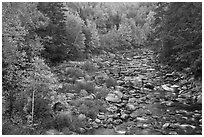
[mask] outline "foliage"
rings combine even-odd
[[[202,4],[200,3],[158,3],[158,7],[156,10],[154,30],[155,29],[154,35],[154,39],[158,39],[161,43],[161,57],[159,58],[166,59],[165,61],[170,60],[169,64],[176,67],[177,69],[181,70],[190,66],[195,75],[201,76],[201,48],[202,50],[201,42],[202,34],[201,29],[202,25],[201,21],[202,15],[201,11]]]
[[[126,48],[131,47],[131,43],[132,39],[131,35],[132,31],[131,26],[127,23],[129,22],[125,21],[119,26],[118,33],[118,43],[120,44],[119,47],[124,48]]]
[[[3,6],[3,56],[3,105],[4,110],[3,115],[6,117],[8,114],[10,120],[16,122],[18,118],[21,124],[29,124],[30,119],[29,118],[34,111],[34,118],[31,122],[38,122],[40,121],[32,121],[37,119],[43,119],[50,114],[49,106],[50,100],[47,100],[54,91],[58,88],[56,84],[56,80],[53,75],[49,70],[49,67],[45,64],[44,60],[39,57],[41,55],[40,53],[43,48],[38,37],[33,31],[38,28],[46,26],[46,20],[41,20],[43,17],[37,9],[35,4],[31,3],[4,3]],[[33,112],[31,112],[31,98],[33,98],[33,93],[35,92],[34,102],[36,100]],[[36,15],[31,14],[36,12]]]
[[[97,67],[96,64],[92,63],[94,62],[89,61],[85,61],[83,65],[80,67],[88,73],[93,73],[97,71]]]
[[[71,50],[68,53],[70,57],[74,58],[78,58],[77,55],[82,54],[84,52],[85,48],[85,39],[86,39],[84,34],[82,33],[84,22],[80,17],[72,14],[73,13],[67,12],[66,15],[66,29],[67,43],[70,45],[72,45],[69,50]]]
[[[86,52],[90,53],[94,53],[94,50],[96,53],[96,48],[97,50],[100,46],[100,40],[97,28],[96,29],[96,25],[95,22],[94,22],[87,20],[87,30],[89,34],[88,36],[86,35],[88,37],[89,37],[90,40],[87,39],[89,38],[87,38],[86,45],[86,49],[88,49],[89,51],[86,50]]]
[[[50,2],[44,2],[46,3],[39,2],[38,5],[38,10],[44,14],[44,16],[48,17],[49,19],[49,23],[47,27],[42,29],[38,30],[38,34],[43,40],[43,44],[45,47],[45,49],[43,55],[46,59],[50,60],[50,61],[55,63],[65,59],[69,50],[69,43],[67,42],[66,29],[66,18],[65,11],[67,11],[64,6],[63,3],[55,2],[54,3]]]
[[[157,45],[160,49],[159,53],[160,60],[167,61],[168,65],[175,66],[181,70],[187,70],[190,68],[195,77],[201,77],[202,69],[202,20],[202,3],[156,3],[116,3],[89,3],[91,2],[79,3],[74,2],[68,3],[58,2],[32,3],[4,2],[2,5],[2,98],[3,134],[41,134],[44,130],[55,128],[59,130],[59,132],[69,130],[80,132],[80,128],[88,126],[90,118],[94,120],[99,112],[105,112],[104,100],[109,92],[109,88],[115,88],[117,82],[113,77],[106,75],[116,72],[115,68],[107,73],[105,67],[110,66],[110,62],[119,57],[109,52],[118,53],[118,50],[124,50],[134,48],[139,48],[146,45]],[[56,102],[60,102],[64,106],[61,113],[53,111],[52,107]],[[94,60],[93,56],[103,52],[105,54]],[[85,119],[80,121],[78,118],[79,114],[85,115]],[[80,62],[75,60],[81,60]]]
[[[86,116],[91,118],[94,119],[95,119],[98,113],[100,112],[104,112],[106,111],[105,107],[104,107],[102,102],[100,100],[94,99],[96,100],[86,100],[82,101],[77,104],[79,112],[86,115]]]
[[[117,47],[119,46],[118,40],[118,36],[116,28],[113,29],[109,31],[109,32],[105,34],[100,36],[101,44],[101,48],[107,51],[112,51]]]

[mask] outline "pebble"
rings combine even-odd
[[[92,125],[94,128],[98,128],[100,126],[95,122],[93,122]]]
[[[84,114],[80,114],[78,117],[78,119],[82,121],[86,119],[86,116]]]
[[[106,118],[105,115],[97,115],[98,119],[102,120]]]
[[[201,120],[200,118],[199,123],[202,123],[202,119]]]
[[[118,118],[120,115],[120,113],[117,113],[113,115],[113,118]]]
[[[129,115],[125,113],[121,115],[121,119],[125,119],[128,118]]]
[[[101,120],[99,119],[95,119],[96,124],[97,123],[101,123]]]
[[[112,112],[118,111],[116,110],[118,109],[117,106],[112,106],[106,109],[109,111]]]
[[[103,127],[106,128],[109,126],[107,124],[103,124]]]
[[[111,128],[113,128],[113,124],[108,124],[107,128],[113,129]]]
[[[129,94],[131,94],[135,93],[135,90],[131,90],[130,89]]]
[[[138,100],[135,98],[129,98],[128,102],[131,103],[133,103]]]
[[[161,87],[165,90],[170,92],[174,92],[174,88],[172,88],[166,85],[162,85]]]
[[[46,135],[58,135],[59,133],[60,132],[55,129],[51,129],[47,131],[46,130]]]
[[[151,124],[143,124],[143,128],[146,128],[151,127]]]
[[[144,85],[145,88],[153,90],[154,88],[154,86],[150,83],[148,83]]]
[[[87,130],[83,128],[79,128],[80,133],[85,133],[86,131]]]
[[[162,129],[164,129],[170,126],[170,123],[165,123],[162,127]]]
[[[123,100],[128,100],[129,98],[129,96],[127,95],[123,95],[123,99],[122,97]]]
[[[105,99],[108,101],[117,103],[121,102],[121,99],[118,95],[110,93],[110,95],[109,93]]]
[[[127,110],[134,111],[136,109],[134,105],[132,104],[127,104],[126,106]]]
[[[148,120],[141,117],[140,117],[135,118],[139,121],[146,121]]]
[[[137,126],[139,128],[143,128],[143,123],[138,123]]]
[[[177,135],[179,134],[175,131],[171,131],[170,133],[169,131],[169,135]]]
[[[107,123],[112,123],[113,122],[113,118],[108,118],[107,121]]]
[[[123,122],[122,121],[121,119],[116,119],[116,121],[115,119],[113,123],[117,125]]]

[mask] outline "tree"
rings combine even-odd
[[[61,61],[65,59],[69,51],[69,47],[70,45],[68,44],[66,32],[66,17],[65,12],[67,11],[63,3],[55,2],[51,2],[41,3],[42,2],[38,3],[38,10],[44,14],[45,16],[49,18],[49,23],[47,27],[43,29],[38,30],[38,35],[44,40],[43,43],[43,44],[45,47],[44,53],[43,53],[45,58],[50,60],[51,62],[56,63]]]
[[[177,66],[177,69],[182,70],[185,68],[190,67],[195,75],[200,75],[201,73],[201,55],[202,51],[201,40],[202,34],[201,30],[202,26],[202,12],[201,14],[202,8],[202,4],[200,3],[187,3],[181,2],[183,3],[158,3],[157,9],[154,11],[156,12],[155,17],[155,23],[154,28],[155,30],[154,35],[154,39],[156,38],[161,41],[161,52],[160,52],[163,59],[165,58],[172,61],[167,62],[173,66]]]

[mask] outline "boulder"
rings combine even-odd
[[[109,93],[106,98],[107,101],[113,102],[117,102],[117,103],[121,102],[121,98],[123,97],[123,93],[119,91],[114,91],[113,93]]]

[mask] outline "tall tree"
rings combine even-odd
[[[69,48],[67,47],[69,47],[66,35],[66,18],[65,11],[67,11],[63,3],[57,2],[47,2],[43,3],[41,2],[39,3],[38,4],[38,10],[42,12],[45,16],[49,18],[49,23],[47,27],[43,29],[38,30],[38,34],[42,37],[44,41],[43,43],[45,47],[45,53],[44,51],[45,57],[45,58],[49,59],[53,62],[58,62],[63,60],[66,58]]]
[[[176,67],[181,70],[187,67],[191,68],[195,75],[200,75],[201,77],[201,66],[202,40],[202,3],[187,3],[181,2],[183,3],[158,3],[157,9],[154,11],[156,12],[155,17],[155,27],[154,25],[155,30],[154,37],[161,41],[161,53],[160,55],[171,61],[170,64],[174,66],[178,66]]]

